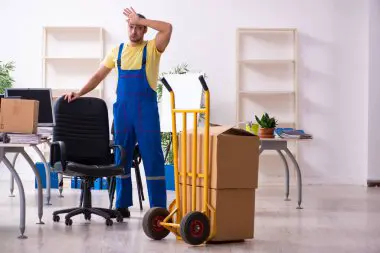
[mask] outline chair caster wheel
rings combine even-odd
[[[70,219],[66,219],[65,222],[66,226],[72,226],[73,221],[71,220],[73,219],[68,218]]]
[[[123,221],[123,216],[120,215],[116,217],[116,221],[119,223],[122,223]]]
[[[91,219],[91,214],[86,214],[84,215],[85,219],[86,220],[90,221]]]
[[[112,226],[113,225],[113,221],[111,219],[107,219],[106,222],[107,227],[108,226]]]
[[[53,221],[55,222],[59,222],[60,221],[60,217],[57,215],[53,215]]]

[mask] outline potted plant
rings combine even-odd
[[[15,67],[14,62],[10,62],[4,63],[1,61],[0,62],[0,94],[4,94],[4,93],[7,88],[11,88],[13,86],[14,80],[11,76],[11,72],[14,71]]]
[[[261,118],[261,119],[255,115],[256,120],[260,127],[259,130],[259,137],[262,138],[274,138],[274,131],[278,123],[276,119],[273,117],[271,117],[267,114],[269,113],[264,113]]]

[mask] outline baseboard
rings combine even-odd
[[[380,180],[367,180],[367,187],[380,187]]]

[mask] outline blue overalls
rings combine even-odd
[[[167,203],[166,196],[166,186],[165,179],[164,158],[161,143],[159,115],[157,101],[157,93],[150,87],[146,74],[146,65],[147,45],[144,45],[141,69],[135,70],[121,70],[121,57],[124,43],[122,43],[119,49],[117,62],[118,72],[117,97],[116,101],[113,106],[114,116],[114,122],[115,144],[123,146],[126,152],[127,160],[125,168],[125,175],[116,178],[116,208],[126,208],[133,205],[132,194],[131,169],[134,148],[137,140],[139,145],[146,177],[149,199],[151,207],[161,207],[166,208]],[[119,160],[119,154],[117,151],[115,157],[117,163]]]

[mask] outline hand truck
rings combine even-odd
[[[208,241],[215,235],[215,214],[216,210],[210,205],[208,192],[209,182],[209,141],[210,101],[209,90],[202,74],[199,79],[205,93],[205,108],[195,109],[176,109],[174,92],[164,77],[161,80],[165,87],[170,93],[171,101],[172,123],[172,131],[174,163],[175,197],[168,210],[160,207],[154,207],[148,210],[144,216],[143,221],[143,230],[148,237],[155,240],[160,240],[164,238],[171,232],[175,234],[178,240],[182,240],[191,245],[199,245]],[[197,157],[197,116],[201,113],[205,113],[204,140],[204,161],[203,165],[204,169],[204,173],[196,173]],[[187,113],[194,113],[192,156],[192,171],[187,173],[187,160],[186,156],[187,152],[186,147],[187,132],[186,128],[187,124]],[[181,173],[179,169],[176,122],[176,113],[182,113],[183,129],[181,133],[181,151],[182,156],[181,163]],[[197,201],[196,178],[204,178],[202,205],[202,211],[197,210]],[[187,191],[187,179],[188,175],[192,179],[191,194],[191,208],[188,208]],[[182,177],[181,194],[180,193],[180,175]],[[175,223],[173,217],[175,215]],[[212,221],[209,217],[213,217]]]

